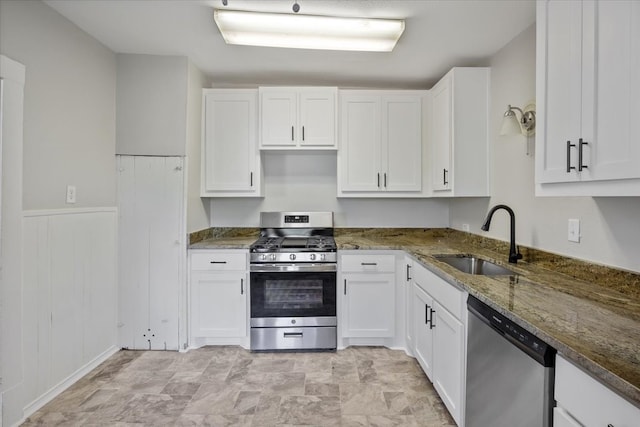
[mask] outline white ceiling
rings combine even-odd
[[[392,53],[370,53],[271,48],[225,45],[213,19],[213,8],[224,8],[221,0],[45,0],[46,3],[115,52],[126,53],[187,56],[196,66],[211,78],[214,86],[279,85],[336,85],[342,87],[400,88],[429,88],[453,66],[484,66],[491,56],[521,32],[535,22],[535,0],[298,0],[301,14],[311,14],[406,19],[406,29]],[[228,9],[291,13],[294,0],[228,0]]]

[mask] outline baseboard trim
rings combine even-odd
[[[24,415],[22,420],[16,424],[19,425],[27,418],[52,400],[92,370],[105,361],[114,354],[118,352],[120,348],[116,346],[112,346],[89,362],[61,381],[39,397],[24,407],[23,412]]]

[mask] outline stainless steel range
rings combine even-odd
[[[333,212],[262,212],[260,220],[261,231],[259,239],[250,246],[251,350],[332,350],[336,348],[337,338],[336,293],[337,260],[336,245],[333,236]]]

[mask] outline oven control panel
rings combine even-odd
[[[336,252],[317,253],[301,252],[291,253],[282,252],[278,253],[250,253],[250,262],[253,263],[285,262],[314,262],[333,263],[337,262],[337,256]]]
[[[299,224],[297,223],[302,223],[306,224],[309,223],[309,215],[285,215],[284,218],[284,223],[287,224],[294,223]]]

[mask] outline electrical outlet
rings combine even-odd
[[[569,219],[568,222],[568,239],[569,241],[579,243],[580,241],[580,220],[578,219]]]
[[[462,226],[462,230],[466,232],[469,232],[470,231],[470,227],[469,224],[463,223]]]
[[[66,197],[66,203],[71,204],[77,203],[76,202],[76,187],[73,185],[69,185],[67,186]]]

